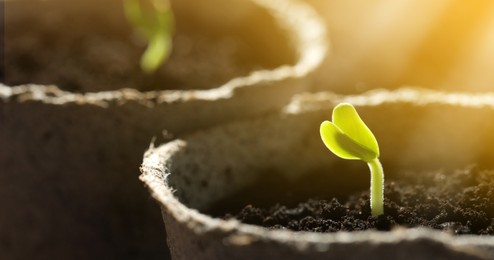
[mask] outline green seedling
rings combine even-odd
[[[333,109],[332,122],[325,120],[320,127],[320,134],[323,142],[328,149],[336,155],[344,159],[355,160],[361,160],[367,163],[369,167],[371,175],[371,185],[370,190],[371,204],[370,204],[372,216],[377,216],[383,214],[383,188],[384,178],[383,169],[379,159],[379,149],[377,141],[373,134],[360,117],[355,109],[351,104],[345,103],[340,103]]]
[[[172,36],[174,28],[174,19],[169,0],[124,0],[124,9],[127,19],[139,34],[143,36],[147,41],[148,45],[141,57],[140,64],[142,70],[147,73],[152,73],[167,59],[171,51],[172,45]]]

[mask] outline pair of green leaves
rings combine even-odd
[[[360,117],[355,109],[351,104],[346,103],[342,103],[333,108],[332,121],[324,121],[320,127],[320,132],[322,140],[326,147],[336,155],[344,159],[362,160],[366,162],[369,162],[379,157],[379,149],[377,141],[373,134]]]
[[[124,5],[124,9],[127,19],[139,33],[147,39],[148,43],[147,48],[141,57],[140,65],[143,71],[147,73],[152,73],[167,59],[171,51],[172,45],[172,36],[174,28],[174,17],[168,0],[125,0]]]

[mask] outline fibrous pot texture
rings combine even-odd
[[[247,1],[242,3],[269,16],[273,22],[263,28],[262,38],[249,21],[255,12],[236,17],[229,16],[230,25],[242,24],[239,35],[255,45],[261,45],[272,37],[268,32],[272,30],[285,41],[282,48],[267,47],[271,52],[260,51],[275,67],[253,69],[241,75],[234,75],[223,82],[202,87],[188,86],[186,90],[180,90],[180,86],[158,86],[152,91],[144,91],[137,85],[107,86],[103,84],[84,86],[76,91],[65,85],[47,85],[51,81],[41,82],[28,78],[26,84],[15,86],[0,83],[0,173],[0,203],[9,210],[9,214],[0,214],[0,249],[3,257],[17,259],[105,258],[110,259],[147,259],[160,258],[168,252],[162,243],[165,237],[158,210],[137,180],[138,168],[144,151],[153,137],[160,141],[197,129],[244,117],[252,116],[280,108],[295,93],[306,86],[307,76],[315,70],[325,55],[327,47],[325,29],[312,9],[297,1]],[[60,4],[61,17],[52,17],[54,10],[39,8],[40,12],[46,9],[47,19],[40,23],[30,22],[21,36],[29,38],[29,32],[51,24],[68,27],[50,30],[54,41],[58,32],[71,32],[73,23],[59,24],[72,19],[77,20],[78,11],[85,14],[84,19],[98,25],[96,31],[116,25],[113,16],[105,16],[105,10],[113,14],[115,2],[74,2]],[[13,14],[13,6],[23,1],[6,1],[5,5],[6,19],[6,43],[12,29],[8,21],[19,21],[20,17]],[[26,5],[28,14],[36,13],[36,6],[55,3],[44,1]],[[85,80],[96,82],[91,76],[106,69],[92,67]],[[187,22],[187,9],[179,9],[176,20]],[[288,64],[281,54],[296,58]],[[111,68],[119,71],[121,63],[114,62]],[[63,60],[70,65],[80,57]],[[62,63],[54,67],[62,71],[67,68]],[[104,45],[114,52],[122,49]],[[202,23],[203,30],[209,23]],[[81,43],[87,38],[82,34]],[[315,29],[307,32],[307,26]],[[66,46],[63,52],[72,50]],[[50,41],[42,43],[51,46]],[[99,58],[94,52],[92,57]]]
[[[153,196],[160,203],[168,235],[167,241],[173,257],[177,259],[192,259],[198,257],[221,259],[462,259],[486,259],[494,257],[494,238],[487,236],[452,236],[448,233],[421,228],[408,229],[402,228],[387,232],[369,231],[326,233],[296,232],[285,230],[272,230],[253,225],[243,224],[233,219],[226,220],[212,217],[206,213],[218,201],[232,195],[258,180],[276,174],[295,182],[315,171],[328,171],[326,175],[313,180],[315,188],[314,195],[340,195],[368,189],[369,178],[365,164],[342,160],[329,153],[319,138],[319,124],[324,120],[330,119],[332,107],[341,102],[348,102],[355,105],[361,116],[372,130],[380,144],[381,159],[387,179],[398,178],[406,172],[420,172],[442,169],[457,169],[474,164],[485,169],[490,169],[494,166],[486,143],[492,142],[494,123],[490,120],[494,115],[494,96],[490,94],[467,94],[440,92],[414,88],[402,88],[395,91],[378,90],[361,95],[347,96],[325,93],[299,95],[280,113],[254,119],[237,122],[189,135],[148,150],[141,168],[141,179],[149,188]],[[269,196],[269,189],[256,191]]]

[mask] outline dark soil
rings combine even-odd
[[[256,32],[250,29],[248,21],[228,30],[218,30],[204,26],[204,21],[189,19],[186,14],[176,13],[176,30],[173,41],[173,49],[168,61],[151,76],[142,72],[139,66],[139,59],[146,46],[146,42],[135,33],[125,18],[121,1],[105,1],[105,5],[68,1],[7,1],[5,8],[5,79],[0,81],[12,86],[29,83],[58,85],[62,89],[74,92],[92,92],[125,88],[132,88],[144,91],[170,89],[202,89],[218,87],[235,77],[248,75],[253,70],[274,68],[280,65],[293,63],[295,59],[294,55],[287,55],[291,50],[282,31],[265,11],[260,9],[255,12],[256,19],[264,20],[270,34],[262,30]],[[285,45],[274,46],[266,42],[284,41]]]
[[[371,229],[386,231],[399,226],[406,227],[426,227],[450,232],[454,234],[469,234],[490,235],[494,234],[494,171],[481,171],[473,167],[463,170],[459,170],[452,172],[432,172],[416,174],[406,174],[404,178],[387,180],[385,186],[385,214],[378,217],[371,217],[369,195],[367,189],[347,196],[321,198],[316,196],[293,203],[293,198],[286,200],[287,194],[278,194],[279,198],[284,203],[278,203],[273,197],[261,199],[260,188],[267,183],[257,183],[227,200],[218,203],[210,213],[215,216],[227,218],[236,218],[245,223],[263,226],[272,229],[288,229],[296,231],[328,232],[345,231],[355,231]],[[236,202],[244,203],[242,209],[231,206]],[[284,181],[279,181],[278,185],[286,187]]]

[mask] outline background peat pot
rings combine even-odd
[[[144,75],[138,68],[139,57],[146,45],[133,34],[123,15],[121,1],[3,1],[5,7],[5,77],[0,85],[0,203],[5,210],[0,215],[0,259],[166,259],[167,251],[163,244],[164,234],[157,208],[136,179],[143,152],[153,137],[162,140],[169,138],[163,131],[176,136],[189,131],[244,117],[252,116],[280,108],[293,94],[307,87],[307,76],[315,70],[326,54],[325,29],[312,9],[297,1],[273,1],[269,0],[239,1],[231,13],[231,1],[215,0],[216,7],[223,7],[221,13],[203,13],[200,4],[183,8],[181,1],[171,1],[176,8],[176,23],[175,46],[168,62],[153,75]]]
[[[231,203],[242,203],[238,192],[255,183],[271,183],[272,186],[261,185],[246,196],[257,202],[272,201],[275,191],[286,191],[276,199],[284,199],[302,183],[310,183],[309,196],[345,196],[368,189],[369,175],[365,163],[342,160],[330,153],[323,145],[319,135],[319,124],[330,117],[332,107],[340,102],[349,102],[355,105],[361,116],[379,141],[383,166],[387,181],[398,180],[407,173],[420,174],[426,172],[456,170],[474,164],[483,169],[492,169],[494,165],[491,148],[482,144],[492,144],[494,124],[494,94],[467,94],[440,92],[413,88],[402,88],[394,91],[377,90],[360,95],[348,96],[324,93],[298,95],[282,112],[228,124],[186,136],[148,150],[145,155],[140,177],[160,204],[168,236],[167,240],[173,257],[177,259],[427,259],[494,259],[494,238],[487,236],[461,235],[453,236],[447,232],[420,228],[400,228],[385,232],[372,230],[353,232],[319,233],[267,229],[256,225],[244,224],[236,220],[211,217],[210,210],[227,197]],[[302,201],[307,198],[295,197],[293,201]],[[281,185],[292,183],[290,187]]]

